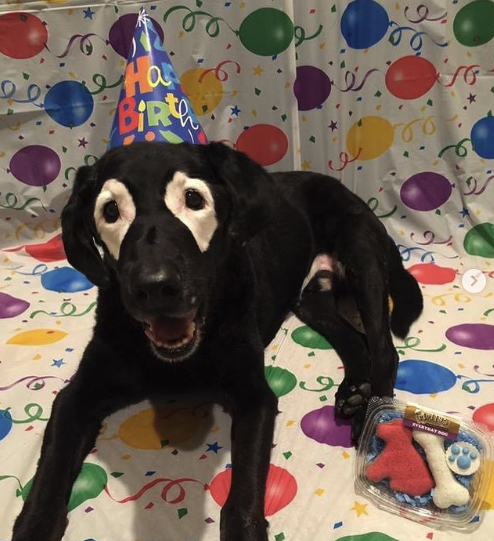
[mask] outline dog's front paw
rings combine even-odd
[[[68,522],[66,516],[57,521],[54,518],[51,522],[49,519],[44,520],[38,513],[29,513],[30,508],[28,506],[17,519],[14,525],[11,541],[60,541],[64,534]]]
[[[340,385],[336,394],[335,401],[336,413],[339,418],[344,419],[351,419],[351,425],[352,429],[351,434],[352,441],[357,447],[362,431],[368,402],[372,394],[372,390],[370,382],[350,382],[345,378]]]
[[[12,537],[11,541],[60,541],[61,536],[56,536],[54,537],[50,535],[47,536],[41,532],[39,530],[27,527],[28,528],[18,528],[13,531]]]
[[[221,532],[220,541],[268,541],[266,526],[259,524],[246,524],[241,522],[236,522],[224,527]]]
[[[259,516],[243,511],[238,511],[227,503],[223,508],[221,513],[220,534],[220,541],[268,541],[267,528],[268,530],[268,522],[263,515]]]
[[[341,418],[346,419],[354,417],[357,412],[362,409],[365,411],[369,399],[372,395],[372,390],[371,385],[368,381],[362,382],[350,382],[345,378],[339,386],[335,399],[337,415]]]

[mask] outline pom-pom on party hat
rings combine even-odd
[[[126,67],[124,80],[110,136],[109,148],[125,145],[139,141],[163,141],[173,143],[187,142],[205,144],[207,139],[203,130],[199,123],[190,103],[183,91],[176,73],[159,37],[145,9],[141,8],[139,13]]]

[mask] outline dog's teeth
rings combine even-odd
[[[159,348],[163,348],[173,350],[179,349],[185,346],[193,339],[196,328],[195,322],[193,321],[187,325],[186,334],[179,338],[174,340],[166,341],[158,341],[157,342],[152,323],[151,326],[144,331],[149,340],[153,342],[155,346]]]
[[[185,336],[182,338],[175,341],[168,342],[164,345],[170,349],[177,349],[182,347],[192,340],[193,334],[189,335]]]
[[[195,330],[195,322],[193,321],[189,323],[187,329],[187,338],[190,339],[191,339]]]

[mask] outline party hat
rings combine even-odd
[[[194,112],[191,104],[183,91],[176,73],[146,10],[141,8],[139,13],[126,67],[124,80],[110,136],[109,148],[141,141],[162,141],[174,143],[184,142],[207,144],[207,138]]]

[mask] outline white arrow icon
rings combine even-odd
[[[478,293],[482,291],[486,285],[486,278],[484,274],[480,270],[476,269],[470,269],[463,274],[462,280],[462,284],[465,289],[470,293]]]

